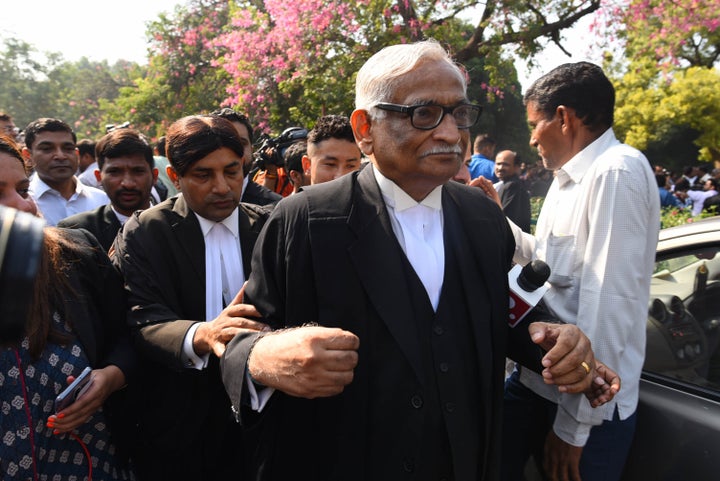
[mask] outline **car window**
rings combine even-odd
[[[699,387],[720,390],[720,246],[703,246],[658,255],[651,283],[649,313],[647,324],[647,344],[644,371],[692,384]]]

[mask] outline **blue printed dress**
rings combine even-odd
[[[56,312],[53,319],[55,328],[72,336],[72,341],[65,346],[48,343],[39,360],[33,361],[28,352],[28,339],[24,340],[19,349],[7,348],[0,350],[0,425],[2,436],[0,443],[0,472],[4,481],[16,480],[59,481],[80,481],[88,479],[89,467],[85,451],[80,443],[68,434],[53,435],[52,429],[46,427],[47,418],[55,413],[54,398],[67,386],[66,377],[70,375],[78,376],[89,363],[83,349],[65,322]],[[110,434],[102,407],[87,422],[76,429],[75,433],[87,447],[92,459],[92,481],[115,480],[134,480],[132,472],[120,466],[116,459],[116,448],[110,441]]]

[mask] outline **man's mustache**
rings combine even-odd
[[[422,154],[422,157],[433,155],[444,155],[448,154],[455,155],[463,155],[463,150],[458,144],[451,145],[447,145],[442,145],[434,147],[427,151]]]

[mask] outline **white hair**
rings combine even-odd
[[[400,44],[386,47],[375,54],[364,64],[358,72],[356,79],[356,90],[355,109],[369,110],[378,103],[390,101],[402,76],[414,70],[424,63],[434,61],[444,61],[454,68],[465,89],[467,86],[466,77],[463,69],[453,61],[449,54],[436,40],[431,39],[410,44]],[[383,111],[377,111],[375,117],[382,116]]]

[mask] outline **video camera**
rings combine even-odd
[[[131,122],[127,121],[126,122],[119,124],[106,124],[105,129],[106,133],[109,133],[115,130],[127,128],[130,128],[130,123]]]
[[[40,264],[43,235],[44,220],[8,207],[0,206],[0,345],[19,342],[24,335],[29,306],[33,298],[34,281]]]
[[[284,161],[283,157],[286,150],[289,146],[296,142],[307,138],[308,132],[306,129],[299,127],[290,127],[285,130],[278,136],[274,138],[264,135],[260,137],[261,144],[256,150],[253,167],[252,171],[259,170],[266,170],[268,165],[273,165],[279,167],[284,167]]]

